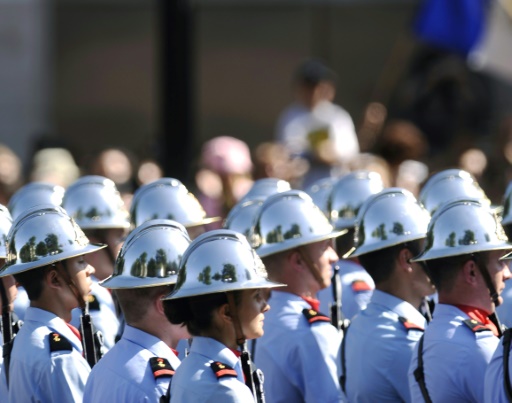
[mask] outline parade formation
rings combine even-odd
[[[333,103],[336,77],[322,64],[315,60],[299,67],[295,81],[299,101],[285,110],[279,120],[278,141],[290,154],[282,160],[262,157],[256,170],[249,147],[240,139],[224,136],[209,140],[203,148],[194,186],[175,178],[158,176],[123,189],[111,178],[92,170],[62,186],[48,181],[30,181],[11,193],[5,206],[0,203],[0,306],[1,310],[0,403],[252,402],[257,403],[512,402],[511,348],[512,339],[512,286],[508,286],[512,248],[512,181],[499,204],[493,204],[474,174],[457,166],[429,172],[425,163],[396,155],[396,165],[384,163],[378,156],[360,152],[354,124],[348,112]],[[253,176],[257,170],[284,174]],[[290,172],[290,166],[305,168],[299,172]],[[381,146],[395,151],[395,143]]]
[[[102,176],[83,176],[63,193],[42,182],[26,185],[13,200],[15,219],[7,208],[1,205],[1,270],[3,358],[0,389],[3,402],[139,402],[144,401],[215,402],[378,402],[507,401],[510,392],[510,334],[496,312],[496,307],[509,303],[502,295],[511,273],[507,265],[512,246],[501,223],[508,226],[509,196],[504,195],[505,206],[492,206],[474,178],[463,170],[449,169],[430,176],[418,198],[404,188],[384,187],[377,172],[355,171],[319,184],[323,193],[308,189],[315,199],[275,177],[254,182],[252,190],[236,204],[223,222],[224,229],[207,229],[218,218],[209,218],[194,195],[178,180],[164,177],[137,190],[129,214],[113,182]],[[28,303],[13,309],[17,294],[25,295]],[[21,321],[15,311],[23,309]]]

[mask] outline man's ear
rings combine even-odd
[[[462,268],[462,272],[464,277],[464,280],[469,284],[476,284],[478,273],[477,275],[478,268],[476,264],[473,260],[469,259],[464,264]]]
[[[411,268],[412,263],[410,261],[414,256],[412,252],[407,248],[402,248],[398,254],[397,258],[401,269],[408,271],[412,271],[412,266]]]
[[[48,269],[46,274],[45,277],[45,283],[46,283],[48,287],[53,288],[51,289],[61,288],[62,284],[62,281],[55,266],[53,266]]]
[[[304,260],[301,255],[299,251],[295,249],[291,251],[287,254],[286,258],[288,262],[293,269],[295,271],[299,270],[300,271],[303,267]]]
[[[232,323],[232,317],[228,303],[226,303],[217,308],[217,312],[221,321],[223,322]]]
[[[158,313],[164,316],[165,316],[164,308],[163,306],[163,302],[162,298],[166,296],[167,294],[163,293],[165,294],[158,295],[157,298],[156,297],[153,303]]]

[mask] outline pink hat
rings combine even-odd
[[[207,141],[202,148],[201,161],[203,166],[219,174],[247,174],[251,172],[252,164],[249,147],[245,142],[235,138],[227,136],[219,136]]]

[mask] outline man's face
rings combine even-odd
[[[332,271],[332,265],[339,260],[338,256],[333,247],[333,240],[331,239],[313,243],[305,246],[305,252],[315,267],[311,268],[317,270],[322,282],[320,285],[320,289],[330,286],[333,272]]]
[[[511,273],[508,266],[508,261],[504,261],[499,259],[505,254],[503,250],[489,252],[488,256],[487,267],[492,281],[495,287],[498,294],[500,295],[499,300],[500,305],[503,301],[501,294],[505,287],[505,281],[511,278]]]

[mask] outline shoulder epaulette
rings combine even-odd
[[[401,317],[400,315],[399,320],[408,331],[411,330],[415,330],[424,331],[424,328],[414,323],[409,321],[404,317]]]
[[[303,311],[302,312],[310,324],[317,322],[331,322],[331,319],[327,316],[313,309],[303,309]]]
[[[474,319],[468,319],[463,321],[464,324],[468,327],[474,332],[487,331],[492,331],[482,323]]]
[[[371,291],[372,289],[370,285],[363,280],[354,280],[351,285],[352,289],[354,292],[358,292]]]
[[[175,373],[175,371],[167,359],[158,357],[150,357],[150,363],[151,367],[155,379],[166,376],[173,376]]]
[[[99,301],[95,295],[91,294],[88,296],[88,300],[89,306],[88,304],[89,311],[99,311],[100,309],[100,305]]]
[[[237,372],[230,366],[226,364],[216,361],[211,363],[211,368],[212,370],[215,374],[217,378],[230,377],[237,377]]]
[[[49,340],[50,352],[61,351],[72,351],[73,349],[71,342],[64,336],[59,333],[55,332],[51,332],[49,335]]]

